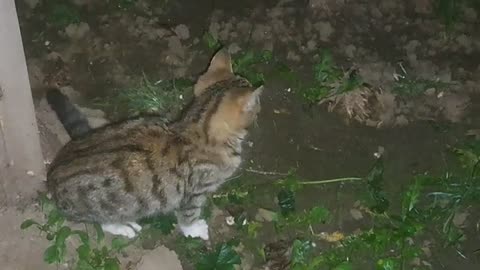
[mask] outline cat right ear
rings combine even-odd
[[[233,73],[232,62],[231,56],[230,55],[226,48],[222,48],[214,55],[211,61],[207,71],[206,73],[212,73],[220,71],[231,73]]]
[[[199,96],[203,93],[205,89],[219,81],[224,80],[230,76],[233,76],[232,60],[230,55],[227,50],[223,48],[218,51],[213,57],[207,70],[203,75],[201,75],[194,86],[194,92],[195,96]]]

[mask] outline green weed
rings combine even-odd
[[[423,95],[427,90],[432,88],[437,89],[444,89],[448,88],[451,84],[438,81],[427,80],[423,79],[413,79],[405,77],[403,78],[399,78],[395,83],[393,87],[393,91],[400,96],[407,97],[417,97]]]
[[[208,49],[212,51],[216,51],[220,49],[222,46],[221,42],[214,37],[211,33],[207,32],[203,35],[202,39],[203,43],[207,46]]]
[[[258,67],[262,65],[267,65],[273,61],[273,55],[271,51],[265,51],[259,52],[247,51],[234,56],[233,59],[233,69],[236,73],[250,81],[254,86],[259,86],[265,84],[265,76],[263,72]]]
[[[143,114],[156,114],[161,115],[168,119],[176,115],[185,105],[190,98],[193,84],[191,81],[180,79],[158,81],[154,83],[144,77],[140,83],[136,86],[119,90],[108,98],[96,101],[96,105],[108,112],[115,117],[122,117]]]
[[[478,13],[480,10],[480,2],[476,0],[435,0],[433,3],[434,11],[436,14],[442,21],[446,28],[447,32],[452,30],[455,24],[462,20],[463,13],[463,9],[468,7],[475,9]]]
[[[323,51],[319,61],[314,64],[313,70],[314,80],[313,85],[306,87],[302,87],[303,98],[312,103],[316,103],[326,98],[347,92],[354,90],[362,84],[362,80],[355,71],[345,72],[336,66],[334,62],[333,57],[329,51]]]
[[[234,248],[238,243],[234,241],[228,241],[230,242],[222,243],[218,244],[214,250],[204,255],[196,264],[196,270],[234,270],[236,265],[240,265],[241,261],[240,257]]]
[[[65,219],[52,202],[46,195],[41,194],[39,199],[42,210],[45,215],[45,222],[29,219],[24,221],[21,225],[21,229],[27,229],[31,227],[35,227],[43,234],[50,243],[43,256],[44,261],[49,264],[59,264],[65,262],[67,251],[67,240],[71,237],[78,237],[80,240],[80,245],[76,247],[76,257],[74,259],[75,265],[74,269],[83,270],[113,270],[120,269],[120,263],[116,256],[122,250],[132,243],[122,238],[113,238],[110,244],[105,243],[103,231],[99,225],[95,225],[95,237],[92,237],[87,230],[74,230],[65,224]]]
[[[480,143],[476,142],[465,147],[451,149],[462,165],[462,170],[447,173],[443,176],[434,176],[423,174],[416,176],[406,188],[398,200],[390,200],[383,187],[384,177],[384,164],[379,158],[365,178],[343,178],[309,182],[301,179],[293,172],[273,185],[269,183],[269,191],[277,194],[277,208],[272,211],[272,222],[278,235],[293,238],[291,261],[291,269],[302,270],[327,269],[402,269],[411,269],[411,263],[415,258],[426,259],[419,240],[429,236],[439,240],[437,248],[453,248],[457,253],[462,254],[460,243],[464,237],[462,231],[454,225],[453,221],[456,213],[480,202]],[[318,252],[313,243],[320,237],[313,231],[312,226],[330,222],[330,210],[318,205],[306,210],[299,210],[296,204],[296,197],[304,187],[348,181],[361,181],[365,187],[364,205],[368,207],[371,225],[359,233],[347,236],[335,247]],[[254,189],[248,184],[243,184],[215,195],[217,206],[222,208],[230,205],[259,208],[257,200],[264,191],[257,183]],[[265,222],[251,221],[238,229],[243,235],[242,242],[254,252],[256,247],[254,244],[245,244],[259,238],[268,231],[269,226]],[[250,215],[243,220],[254,220]]]
[[[70,2],[66,1],[51,0],[44,3],[47,7],[47,20],[56,27],[62,29],[71,24],[78,23],[81,21],[79,12],[76,6]]]
[[[460,16],[461,12],[461,2],[465,2],[466,1],[458,0],[435,0],[434,3],[434,9],[437,14],[442,20],[447,30],[450,30],[453,26],[458,20]]]

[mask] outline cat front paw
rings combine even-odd
[[[102,227],[103,231],[108,232],[114,235],[119,235],[124,236],[128,238],[134,238],[137,234],[137,233],[141,231],[142,227],[136,223],[134,222],[128,222],[128,224],[102,224]]]
[[[180,229],[185,236],[190,237],[198,237],[204,240],[208,240],[209,238],[208,225],[205,220],[201,219],[193,223],[188,225],[179,225]]]

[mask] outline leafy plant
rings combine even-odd
[[[25,220],[20,226],[21,229],[27,229],[33,226],[37,228],[41,233],[45,235],[50,244],[43,254],[44,261],[49,264],[59,264],[64,262],[67,251],[67,240],[74,235],[80,239],[80,245],[76,248],[75,269],[82,270],[113,270],[120,269],[120,265],[119,261],[115,255],[131,243],[123,238],[113,238],[109,246],[104,243],[104,233],[99,225],[95,225],[96,237],[96,242],[92,241],[92,237],[85,230],[73,230],[69,227],[65,225],[65,219],[52,202],[45,194],[40,194],[39,199],[41,208],[45,215],[45,223],[30,219]]]
[[[314,245],[311,241],[307,240],[303,240],[296,239],[293,243],[291,255],[291,268],[292,270],[299,269],[304,269],[308,266],[310,262],[310,258],[312,255],[312,249]]]
[[[214,251],[204,255],[202,259],[196,264],[196,270],[234,270],[236,265],[240,265],[241,261],[240,257],[234,249],[234,242],[228,242],[226,243],[222,243],[217,246]]]

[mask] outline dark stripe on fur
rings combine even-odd
[[[55,112],[60,121],[71,138],[74,139],[81,137],[88,133],[91,129],[86,118],[70,101],[60,90],[53,88],[47,91],[46,98],[48,102],[51,107]]]

